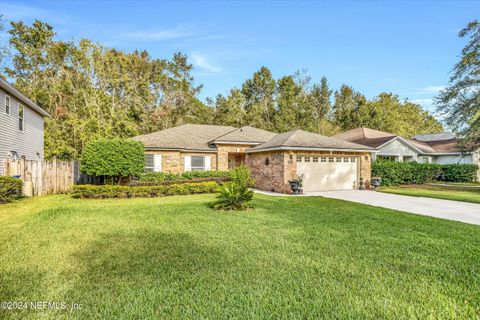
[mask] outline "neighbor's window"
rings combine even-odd
[[[201,171],[205,170],[205,157],[203,156],[191,156],[191,170],[194,171]]]
[[[22,131],[24,130],[24,109],[23,105],[19,104],[18,110],[19,126],[19,130]]]
[[[145,164],[144,171],[147,172],[153,172],[154,170],[154,155],[152,154],[146,154],[145,157]]]
[[[7,115],[10,114],[10,98],[9,96],[5,96],[5,112]]]

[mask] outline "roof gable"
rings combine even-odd
[[[211,143],[226,143],[231,142],[238,143],[257,144],[265,142],[273,138],[277,134],[275,133],[260,129],[249,126],[242,127],[215,138]]]
[[[0,76],[0,88],[1,88],[13,96],[22,103],[39,114],[44,117],[49,117],[50,115],[49,113],[42,108],[37,104],[31,100],[12,85]]]
[[[248,151],[261,151],[281,148],[286,149],[290,148],[299,149],[333,149],[366,150],[374,150],[368,147],[354,143],[309,132],[301,130],[294,130],[286,133],[278,134],[270,140],[262,144],[252,148]]]

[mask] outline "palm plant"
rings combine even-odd
[[[249,208],[247,203],[253,199],[253,192],[249,189],[253,185],[253,181],[250,177],[250,172],[248,168],[244,166],[241,166],[234,169],[231,174],[232,180],[233,181],[226,184],[220,188],[217,200],[210,204],[212,208],[222,210],[237,210],[235,211],[245,210]]]

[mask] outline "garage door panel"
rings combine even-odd
[[[334,158],[334,162],[297,162],[297,173],[304,176],[303,187],[304,191],[340,190],[345,189],[355,189],[357,182],[357,161],[352,162],[352,158],[340,158],[342,162],[337,162],[337,158]]]

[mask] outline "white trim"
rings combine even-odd
[[[5,97],[4,101],[5,107],[5,113],[6,115],[10,115],[11,113],[11,104],[12,100],[10,96],[11,95],[8,95],[5,91]],[[7,110],[7,97],[9,102],[8,105],[8,113]]]
[[[192,171],[191,164],[191,156],[188,155],[184,157],[184,170],[185,172],[189,171]]]
[[[283,147],[278,147],[268,148],[256,150],[248,150],[248,149],[244,152],[249,153],[265,152],[274,151],[286,151],[290,150],[309,151],[325,151],[346,152],[359,152],[376,153],[380,152],[378,150],[366,149],[351,149],[329,148],[307,147],[295,147],[281,146]]]
[[[207,171],[211,170],[211,156],[204,156],[204,170]]]
[[[158,154],[154,154],[153,161],[153,171],[156,172],[161,172],[162,170],[162,155]]]
[[[420,154],[424,154],[425,152],[420,149],[416,147],[400,136],[396,136],[396,137],[384,143],[376,148],[377,149],[379,149],[385,146],[394,141],[399,140],[404,143],[408,147],[414,151]]]

